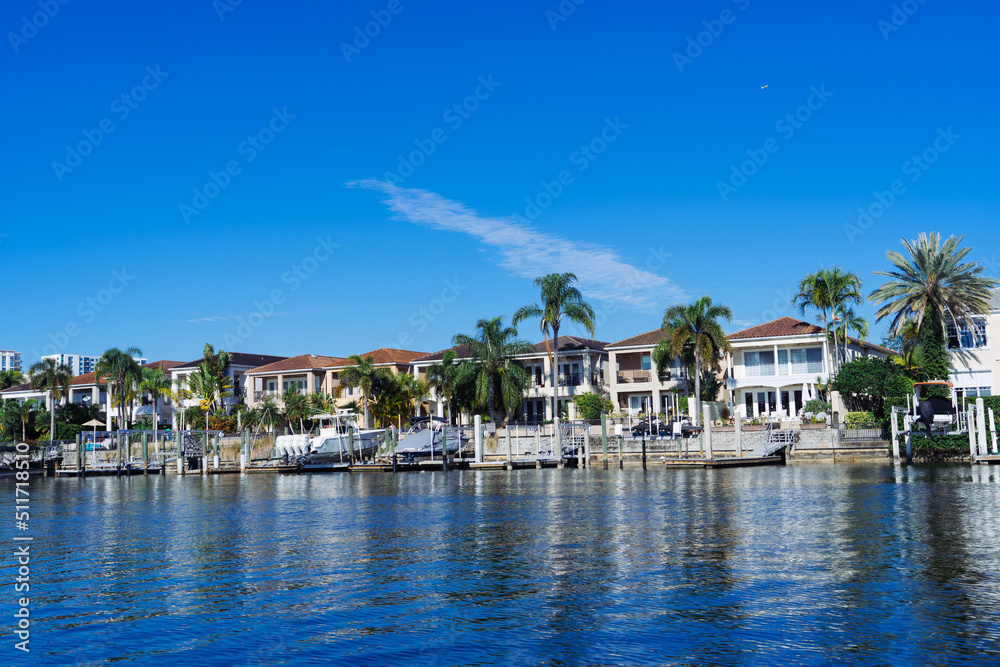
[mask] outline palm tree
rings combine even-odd
[[[301,432],[305,434],[304,419],[312,414],[308,398],[299,392],[298,386],[291,385],[282,392],[282,401],[284,405],[285,417],[294,434],[294,429],[293,425],[295,421],[299,421]]]
[[[208,416],[214,414],[224,398],[232,396],[232,380],[226,375],[219,376],[212,371],[208,364],[202,362],[187,378],[188,388],[192,395],[198,399],[200,408],[205,412],[207,425]]]
[[[820,309],[824,332],[832,338],[834,354],[830,355],[830,369],[834,367],[833,359],[837,359],[838,368],[840,363],[840,352],[838,346],[838,334],[836,328],[831,329],[831,325],[839,315],[864,301],[861,293],[862,281],[856,273],[843,270],[834,264],[830,269],[821,269],[804,277],[799,285],[799,291],[793,298],[793,304],[804,314],[807,307]],[[846,360],[847,344],[845,335],[844,350],[844,357]]]
[[[217,379],[220,385],[226,384],[227,377],[225,372],[231,360],[231,354],[223,350],[216,353],[213,346],[209,343],[206,343],[204,348],[203,357],[203,362],[206,367],[207,373]],[[229,385],[232,386],[232,380],[230,379]]]
[[[907,320],[912,318],[917,324],[927,379],[948,379],[949,371],[945,333],[945,322],[970,323],[975,316],[989,314],[992,290],[1000,285],[1000,281],[983,275],[984,267],[978,262],[962,262],[973,248],[958,248],[964,237],[951,236],[942,242],[941,236],[936,232],[928,234],[921,233],[916,241],[900,239],[909,256],[893,251],[887,251],[887,257],[894,266],[894,270],[873,272],[891,279],[870,294],[869,299],[875,305],[883,304],[876,313],[876,322],[891,317],[890,327],[896,333],[901,333]]]
[[[515,327],[523,320],[540,317],[540,327],[543,334],[550,367],[552,387],[552,413],[554,418],[558,413],[558,385],[557,380],[559,345],[559,332],[564,318],[581,325],[593,336],[595,315],[593,308],[583,300],[582,293],[573,285],[578,278],[572,272],[548,274],[535,279],[534,284],[541,289],[542,306],[535,304],[522,307],[514,315],[512,323]],[[550,344],[549,333],[551,329],[554,345]]]
[[[0,371],[0,390],[7,389],[24,383],[25,379],[20,370],[14,369],[10,369],[6,370]]]
[[[33,389],[45,389],[49,395],[49,404],[48,408],[50,415],[49,439],[54,440],[54,425],[55,403],[63,398],[68,392],[73,376],[72,368],[66,364],[59,364],[54,359],[48,358],[35,363],[29,368],[30,382]]]
[[[29,399],[21,403],[14,401],[9,401],[5,407],[15,422],[20,421],[22,432],[22,442],[26,442],[26,427],[31,421],[37,406],[37,402],[33,399]]]
[[[853,330],[856,332],[859,343],[864,344],[866,339],[870,332],[869,321],[865,318],[857,314],[853,308],[841,308],[836,311],[833,320],[835,341],[838,336],[843,340],[843,362],[846,362],[849,339],[849,331]]]
[[[108,414],[112,405],[117,405],[119,412],[118,430],[125,426],[126,401],[128,396],[141,373],[140,367],[134,358],[142,355],[142,351],[136,347],[132,347],[122,350],[113,347],[105,351],[95,366],[96,380],[106,382],[108,394],[112,399],[109,403]]]
[[[403,373],[396,376],[395,380],[397,385],[399,397],[402,403],[401,409],[397,415],[400,428],[402,427],[402,417],[411,415],[416,417],[417,403],[428,391],[427,384],[411,374],[407,373]]]
[[[427,370],[427,384],[436,392],[439,402],[443,402],[447,410],[447,416],[450,424],[452,417],[451,413],[452,403],[455,393],[455,387],[459,366],[456,362],[457,354],[454,350],[447,350],[444,354],[441,362],[429,366]]]
[[[458,380],[462,381],[462,375],[467,374],[474,378],[476,401],[487,408],[493,422],[498,424],[497,397],[498,392],[505,415],[504,424],[515,415],[523,399],[525,390],[530,383],[530,377],[522,365],[515,360],[517,356],[534,352],[534,347],[526,341],[517,338],[516,327],[503,327],[502,316],[490,320],[482,319],[477,322],[477,332],[475,336],[459,334],[453,338],[453,346],[468,346],[471,352],[472,364],[463,364]]]
[[[371,417],[372,407],[379,397],[386,384],[391,381],[392,372],[388,368],[375,366],[373,356],[362,357],[358,355],[352,355],[346,358],[352,365],[342,370],[339,374],[340,383],[342,387],[358,387],[362,390],[366,429],[371,427]]]
[[[730,323],[733,316],[730,307],[722,305],[714,305],[710,297],[704,296],[689,305],[674,305],[665,310],[662,326],[666,333],[665,339],[659,343],[654,351],[654,357],[658,359],[658,366],[675,357],[681,357],[687,347],[693,353],[695,361],[695,405],[694,424],[700,424],[701,408],[701,375],[709,360],[717,365],[720,351],[730,351],[730,346],[722,327],[718,320],[723,319]]]
[[[154,443],[157,439],[158,423],[158,405],[161,398],[176,398],[171,380],[166,374],[162,368],[151,368],[145,365],[141,370],[141,379],[138,387],[140,392],[150,397],[153,405],[153,429]]]

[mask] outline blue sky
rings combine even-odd
[[[183,0],[154,8],[143,3],[10,0],[0,11],[5,89],[0,256],[6,269],[0,348],[21,350],[28,365],[42,352],[99,353],[110,346],[140,346],[149,359],[195,359],[206,341],[232,351],[345,355],[384,346],[436,351],[484,317],[505,316],[538,298],[531,278],[552,271],[574,270],[601,317],[595,337],[611,342],[659,326],[664,307],[706,294],[735,310],[733,329],[794,312],[788,302],[803,274],[835,262],[862,275],[867,292],[877,286],[887,250],[923,231],[960,234],[998,277],[996,76],[1000,47],[992,34],[1000,9],[982,2],[767,3],[751,0],[676,3],[537,0],[477,4],[412,0],[339,3]],[[522,335],[538,341],[537,327],[524,324]],[[873,214],[859,226],[859,206]]]

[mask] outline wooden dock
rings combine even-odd
[[[58,468],[56,472],[57,477],[65,477],[69,478],[78,477],[137,476],[141,476],[145,473],[142,468],[132,467],[131,468],[123,466],[120,471],[115,467],[86,468],[82,472],[74,468]],[[158,475],[162,473],[163,467],[152,467],[146,470],[146,474],[153,475]]]
[[[983,465],[996,465],[1000,464],[1000,455],[981,455],[976,458],[976,463]]]

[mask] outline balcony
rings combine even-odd
[[[649,370],[623,370],[617,372],[617,382],[620,384],[650,382],[652,378],[652,372]]]
[[[580,386],[583,382],[583,376],[579,373],[573,373],[565,374],[559,374],[559,382],[560,386]]]
[[[254,402],[259,402],[263,400],[265,396],[269,395],[273,396],[277,396],[278,392],[275,390],[254,390]]]

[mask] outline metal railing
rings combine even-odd
[[[650,382],[652,376],[651,371],[647,370],[626,370],[617,372],[618,383]]]
[[[839,428],[839,442],[845,444],[856,443],[889,442],[891,439],[890,427],[888,423],[861,428],[854,428],[847,425],[841,425]]]

